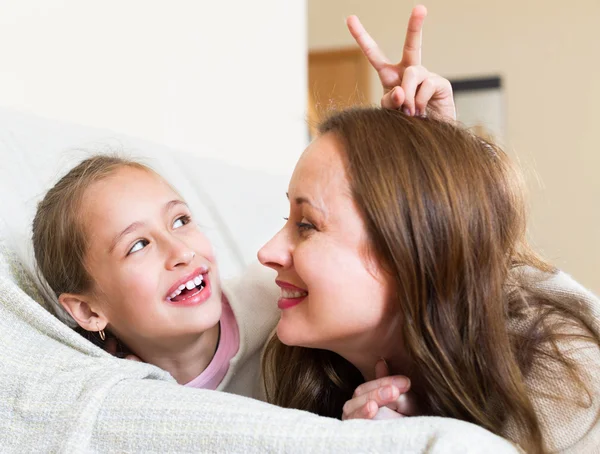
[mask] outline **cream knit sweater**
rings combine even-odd
[[[600,347],[584,339],[560,343],[560,350],[581,367],[584,383],[590,394],[584,396],[563,367],[546,363],[534,366],[526,382],[536,411],[541,421],[543,434],[547,451],[573,454],[586,453],[600,453]],[[557,298],[574,308],[583,307],[589,309],[590,316],[587,320],[596,334],[600,336],[600,300],[565,273],[550,275],[528,268],[523,270],[525,279],[535,283],[535,287],[552,297]],[[513,322],[509,328],[515,332],[523,331],[531,322],[531,317]],[[569,323],[562,328],[560,333],[577,334],[586,334],[582,328]],[[505,434],[509,439],[518,440],[518,428],[509,422]],[[534,309],[530,309],[530,315],[534,314]]]

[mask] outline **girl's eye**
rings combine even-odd
[[[143,239],[135,242],[131,249],[129,251],[127,255],[137,252],[145,247],[149,244],[148,240]]]
[[[185,216],[181,216],[174,221],[173,224],[173,229],[176,229],[181,227],[187,224],[191,221],[191,219],[189,215],[183,215]]]

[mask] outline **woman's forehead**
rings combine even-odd
[[[331,134],[326,134],[313,141],[310,146],[306,149],[300,158],[292,176],[290,183],[290,193],[294,193],[297,191],[340,191],[349,186],[346,174],[345,164],[343,156],[343,152],[338,140]]]

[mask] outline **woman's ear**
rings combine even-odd
[[[84,295],[63,293],[58,297],[58,301],[62,306],[79,325],[79,326],[87,331],[91,331],[96,332],[105,329],[108,323],[108,320],[101,310],[92,308]]]

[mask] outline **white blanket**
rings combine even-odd
[[[387,421],[341,421],[316,416],[302,411],[281,409],[261,402],[225,393],[187,388],[176,384],[167,373],[151,365],[114,358],[72,331],[31,298],[37,291],[28,275],[0,239],[0,440],[2,452],[63,452],[67,453],[92,452],[245,452],[344,452],[465,453],[485,452],[502,453],[518,452],[508,442],[472,424],[444,418],[424,417]]]

